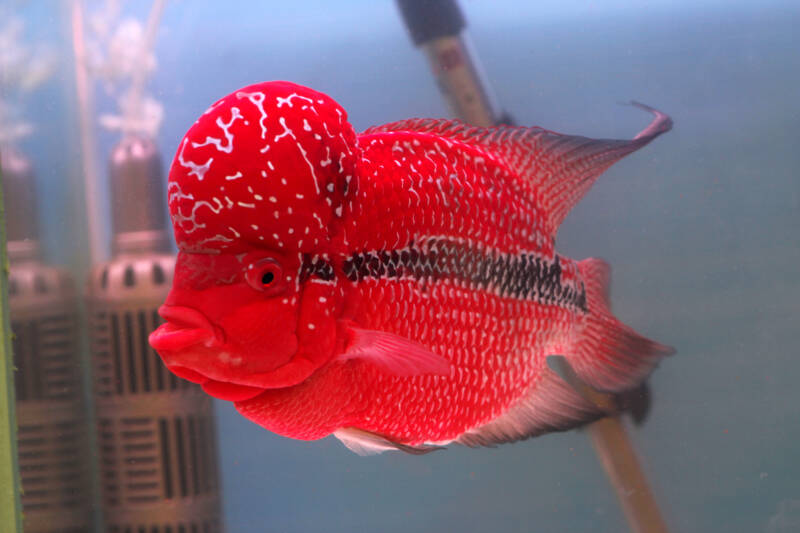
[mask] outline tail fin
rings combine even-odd
[[[579,262],[579,269],[584,280],[589,312],[583,333],[574,350],[569,356],[570,363],[582,380],[599,390],[615,392],[631,389],[637,386],[650,374],[662,357],[674,353],[672,348],[652,341],[641,336],[613,316],[609,308],[608,293],[610,278],[610,268],[604,260],[590,258]]]

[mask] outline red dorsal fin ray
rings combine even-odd
[[[599,175],[618,160],[644,146],[661,134],[671,130],[672,120],[666,114],[638,102],[630,102],[634,106],[652,113],[654,118],[649,125],[631,140],[592,139],[579,136],[564,135],[536,127],[515,127],[501,126],[486,128],[475,127],[458,120],[434,119],[410,119],[369,128],[364,135],[386,132],[411,131],[436,135],[480,147],[484,150],[509,166],[511,170],[529,182],[540,197],[541,206],[548,216],[548,229],[554,237],[559,226],[571,209],[586,193]]]
[[[375,365],[385,372],[401,377],[406,377],[425,374],[450,375],[450,363],[446,358],[434,353],[427,348],[402,336],[387,332],[363,329],[353,326],[347,326],[346,331],[349,338],[349,343],[346,350],[336,358],[341,361],[352,359],[360,359]]]

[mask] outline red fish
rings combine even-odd
[[[214,103],[188,131],[180,145],[169,174],[169,207],[179,251],[172,289],[159,313],[166,321],[149,339],[171,372],[201,385],[213,397],[234,401],[239,413],[275,433],[298,439],[317,439],[333,434],[359,454],[398,449],[419,454],[444,444],[492,445],[574,427],[602,415],[546,366],[547,355],[562,354],[584,381],[598,389],[617,393],[638,386],[670,348],[643,338],[615,318],[607,307],[608,267],[601,259],[572,260],[554,251],[555,234],[563,219],[607,167],[672,128],[668,115],[637,103],[656,117],[634,140],[598,140],[524,127],[475,128],[457,121],[413,119],[375,127],[356,135],[343,109],[325,94],[287,82],[266,82],[243,88]]]

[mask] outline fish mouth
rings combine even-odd
[[[162,305],[158,310],[159,314],[166,322],[149,335],[149,341],[152,347],[159,353],[176,352],[201,344],[209,348],[223,345],[225,341],[224,334],[220,328],[214,326],[206,316],[196,310],[186,307]]]
[[[204,314],[192,308],[178,306],[162,305],[157,312],[166,322],[149,335],[149,343],[161,356],[168,369],[179,377],[200,385],[206,393],[215,398],[230,401],[243,401],[254,397],[264,392],[264,388],[250,386],[214,379],[186,365],[185,352],[213,352],[225,344],[225,333],[218,327],[214,326]]]

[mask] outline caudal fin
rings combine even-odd
[[[609,308],[608,291],[610,279],[610,266],[604,261],[593,257],[579,262],[579,269],[584,281],[589,312],[583,333],[574,350],[568,357],[571,364],[582,380],[599,390],[618,392],[636,387],[646,378],[663,357],[674,353],[674,349],[641,336],[613,316]]]

